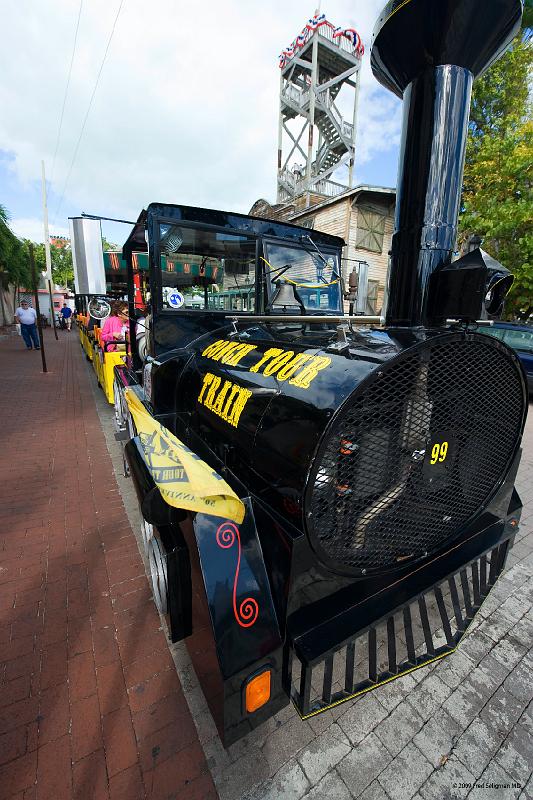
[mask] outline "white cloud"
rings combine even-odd
[[[43,222],[41,218],[33,217],[24,218],[14,218],[9,221],[9,225],[12,231],[20,238],[30,239],[31,241],[38,242],[44,241],[44,237]],[[54,227],[52,234],[56,236],[70,236],[68,226],[59,225]]]
[[[229,0],[223,3],[186,4],[170,0],[147,3],[143,0],[125,0],[67,190],[60,218],[54,216],[119,0],[94,0],[83,5],[77,48],[54,175],[49,212],[53,231],[67,230],[66,212],[93,212],[132,219],[150,201],[167,201],[246,211],[259,196],[275,198],[278,98],[278,54],[298,33],[314,8],[302,0],[291,3]],[[79,4],[64,0],[3,2],[0,43],[3,65],[0,75],[0,148],[13,156],[10,166],[22,188],[33,186],[40,178],[40,160],[45,158],[49,179]],[[358,28],[367,47],[362,74],[358,122],[358,158],[361,163],[396,145],[399,131],[398,103],[385,95],[369,72],[370,33],[384,0],[336,0],[323,9],[333,23]],[[31,229],[31,218],[12,222],[17,231]],[[37,207],[27,213],[38,216]]]

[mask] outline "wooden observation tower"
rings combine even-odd
[[[357,105],[361,60],[364,50],[359,34],[353,28],[336,28],[322,15],[316,14],[306,25],[299,36],[280,56],[280,109],[279,120],[277,202],[282,203],[304,195],[306,207],[311,204],[311,196],[332,197],[352,187],[354,159]]]

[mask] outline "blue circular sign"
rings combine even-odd
[[[185,300],[183,295],[178,291],[174,291],[168,295],[168,302],[171,307],[176,309],[181,308],[184,304]]]

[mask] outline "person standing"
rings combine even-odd
[[[60,312],[63,322],[66,327],[67,331],[71,330],[72,315],[72,311],[70,307],[65,302]]]
[[[27,300],[22,300],[20,307],[16,309],[15,316],[16,320],[21,324],[21,333],[28,350],[40,350],[40,343],[36,324],[37,316],[36,312],[29,304]]]

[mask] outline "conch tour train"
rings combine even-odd
[[[142,539],[150,563],[154,597],[173,641],[184,640],[223,741],[227,747],[292,701],[302,720],[453,653],[502,571],[519,523],[521,503],[514,486],[527,407],[525,376],[516,355],[500,341],[477,332],[476,321],[500,314],[511,273],[486,263],[480,251],[453,262],[472,82],[503,53],[520,26],[520,0],[395,0],[385,7],[374,32],[370,62],[376,79],[403,100],[404,111],[395,220],[385,317],[356,317],[344,314],[345,289],[341,265],[342,239],[275,220],[180,205],[152,203],[140,215],[122,249],[128,284],[128,302],[111,310],[114,334],[105,337],[101,323],[110,309],[106,294],[98,221],[78,217],[72,221],[80,339],[114,410],[127,472],[134,483],[143,521]]]

